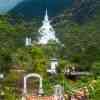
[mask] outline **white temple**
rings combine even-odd
[[[55,40],[57,43],[58,40],[55,35],[55,32],[52,26],[51,27],[50,21],[48,15],[47,9],[46,8],[46,12],[44,17],[43,24],[39,30],[40,35],[41,35],[38,41],[40,45],[41,44],[47,44],[49,40]]]
[[[26,47],[27,46],[31,46],[32,44],[32,42],[31,37],[26,37],[25,42]]]

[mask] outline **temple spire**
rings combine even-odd
[[[44,18],[45,21],[49,21],[48,12],[46,7],[45,17]]]

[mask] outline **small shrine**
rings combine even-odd
[[[54,58],[50,59],[50,66],[49,64],[50,68],[46,71],[51,74],[56,74],[58,72],[56,71],[58,64],[58,59]]]
[[[31,46],[32,45],[32,41],[31,37],[26,37],[25,42],[25,46]]]

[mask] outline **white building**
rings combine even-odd
[[[46,12],[44,17],[43,24],[40,28],[38,32],[39,32],[41,36],[40,36],[38,40],[39,44],[47,44],[49,40],[55,40],[57,43],[58,40],[55,35],[55,32],[51,24],[50,25],[50,21],[48,15],[47,9],[46,8]]]
[[[58,59],[54,58],[56,59],[52,58],[54,59],[50,59],[50,67],[47,71],[48,73],[55,74],[57,73],[57,70],[56,69],[58,65]]]
[[[25,46],[31,46],[32,44],[32,42],[31,37],[26,37],[25,42]]]

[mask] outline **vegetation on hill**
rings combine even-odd
[[[89,1],[87,2],[81,3],[79,7],[80,8],[74,8],[74,14],[73,11],[71,16],[67,15],[66,12],[64,16],[59,18],[59,19],[63,19],[63,21],[61,20],[55,24],[55,28],[57,32],[57,36],[64,45],[63,51],[61,55],[65,56],[72,61],[78,63],[82,66],[90,69],[92,64],[95,62],[100,61],[100,56],[99,58],[100,52],[100,47],[99,49],[100,41],[100,31],[99,27],[100,23],[100,16],[99,7],[96,0]],[[91,11],[93,9],[91,17],[85,19],[83,18],[87,16],[88,12],[87,12],[86,8]],[[78,17],[81,13],[83,17],[82,18]],[[89,8],[88,4],[92,7]],[[64,17],[67,16],[68,16],[68,18]],[[75,20],[76,17],[78,20]],[[94,7],[95,4],[95,8],[91,8]],[[83,12],[84,10],[84,14]],[[79,19],[80,21],[78,21]],[[79,22],[81,21],[81,23]]]
[[[8,16],[0,16],[0,64],[1,68],[0,66],[1,71],[0,69],[1,72],[4,71],[8,71],[8,69],[6,70],[5,67],[10,66],[12,65],[10,65],[12,61],[11,60],[11,55],[15,50],[16,52],[16,49],[21,47],[21,48],[25,47],[25,38],[28,36],[32,36],[32,39],[36,40],[38,35],[39,35],[37,31],[37,29],[39,26],[38,20],[37,19],[33,19],[32,22],[26,22],[20,18],[20,19],[13,16],[14,17]]]
[[[2,87],[4,88],[0,89],[6,93],[5,98],[9,100],[15,100],[16,96],[15,97],[16,94],[12,91],[17,91],[16,93],[20,92],[19,91],[18,87],[16,84],[21,80],[23,72],[19,73],[21,72],[17,72],[17,70],[22,71],[24,71],[24,73],[38,73],[45,78],[44,79],[43,83],[44,83],[45,94],[50,95],[53,89],[52,86],[59,83],[65,87],[65,91],[69,93],[73,93],[72,89],[83,88],[81,87],[87,86],[88,88],[88,82],[89,84],[91,80],[96,80],[95,88],[91,93],[90,91],[91,97],[90,95],[91,100],[99,100],[100,96],[99,94],[100,88],[99,84],[100,74],[99,69],[100,71],[100,46],[99,48],[100,42],[100,31],[99,27],[100,23],[100,14],[97,6],[95,11],[95,15],[94,13],[91,18],[86,19],[78,17],[79,13],[74,13],[73,12],[71,16],[67,16],[65,12],[64,15],[68,17],[60,17],[60,18],[59,22],[55,23],[53,23],[55,27],[56,33],[57,31],[56,35],[63,45],[58,44],[53,41],[48,41],[50,42],[46,45],[39,45],[34,42],[35,39],[36,41],[39,35],[37,31],[40,26],[40,19],[36,19],[34,18],[31,22],[23,20],[23,18],[16,17],[11,15],[7,16],[0,16],[0,72],[5,74],[5,79],[1,82],[4,84],[1,84],[0,88]],[[79,66],[79,70],[92,72],[94,76],[86,77],[88,76],[80,77],[80,80],[72,81],[71,81],[64,76],[64,69],[66,66],[70,66],[74,64],[76,64]],[[57,76],[50,76],[47,72],[47,71],[49,64],[49,59],[53,57],[58,57],[59,59],[59,64],[58,68],[59,72]],[[33,40],[33,45],[28,47],[25,47],[25,37],[27,36],[31,36]],[[83,4],[85,5],[80,7],[82,7],[79,12],[84,16],[88,14],[86,13],[82,13],[81,9],[86,9],[88,5]],[[14,93],[13,97],[8,93]],[[90,8],[87,8],[90,10],[91,6]],[[76,18],[80,20],[76,20],[76,19]],[[16,72],[14,72],[15,70],[16,68]]]

